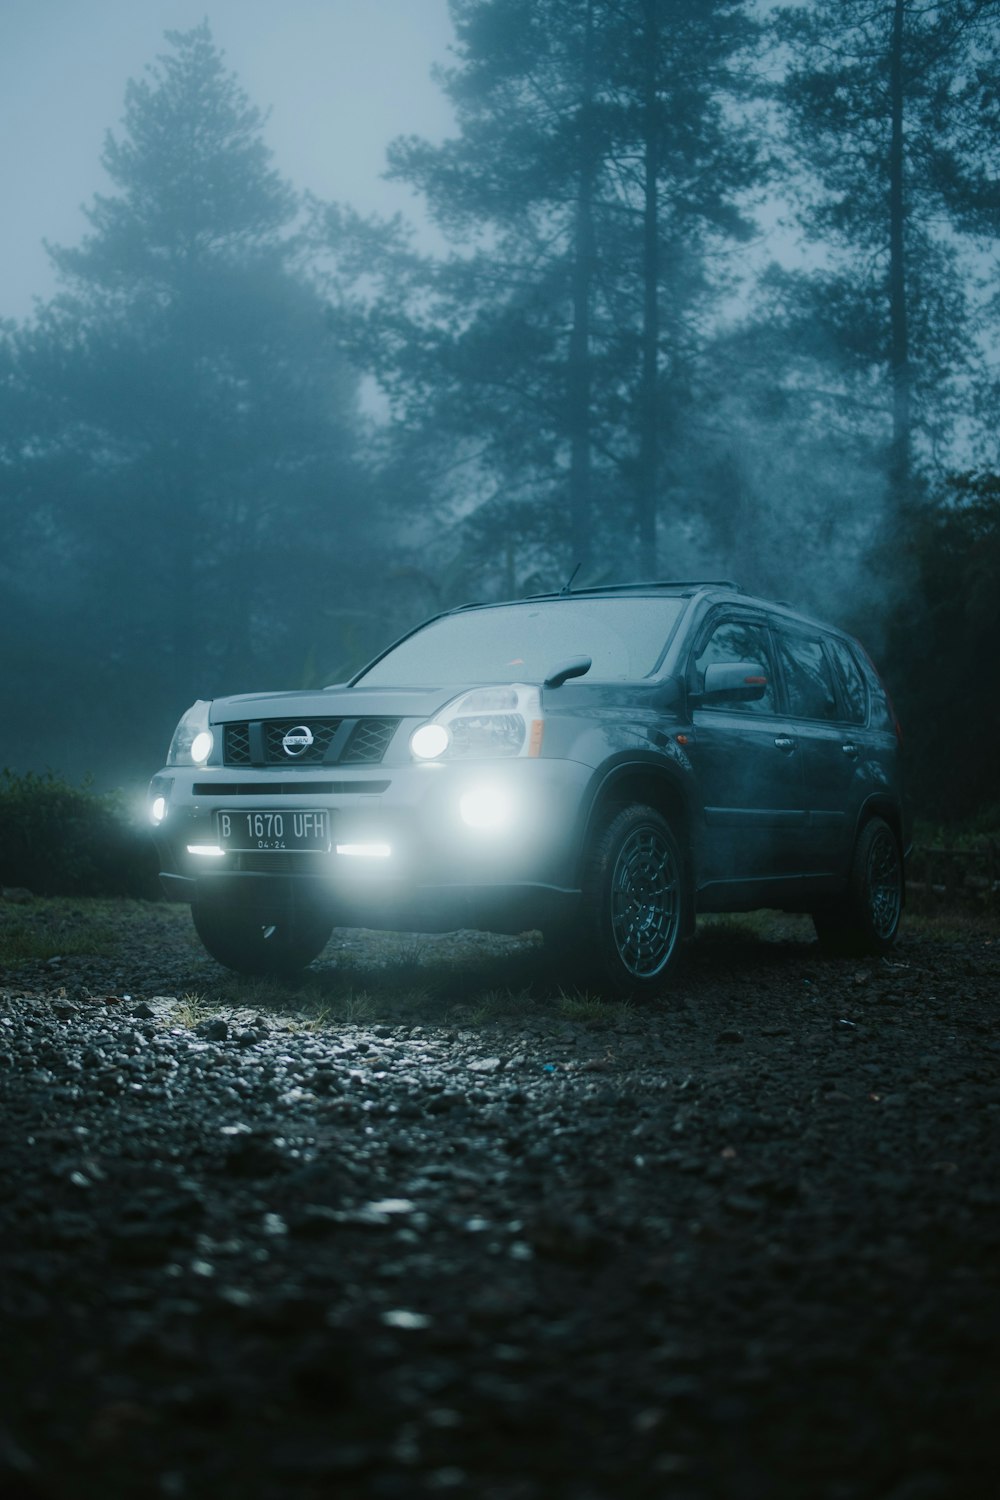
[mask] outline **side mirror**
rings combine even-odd
[[[592,665],[592,657],[582,657],[562,664],[549,675],[544,681],[543,686],[547,688],[557,688],[569,679],[585,675],[590,669]]]
[[[706,667],[703,690],[699,693],[689,694],[689,702],[695,706],[708,706],[759,701],[765,696],[769,683],[766,670],[759,663],[746,661],[733,663],[714,663]]]

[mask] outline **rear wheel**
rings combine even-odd
[[[322,952],[332,934],[334,923],[324,912],[299,911],[271,914],[248,908],[233,908],[212,902],[195,902],[192,907],[192,916],[199,938],[210,955],[222,964],[238,973],[249,975],[291,975],[305,967]]]
[[[903,908],[904,886],[903,862],[897,839],[889,825],[882,818],[873,818],[861,829],[855,849],[847,892],[842,900],[812,913],[820,943],[832,950],[849,954],[880,955],[890,950],[896,938]]]
[[[645,997],[663,990],[678,959],[690,898],[682,853],[670,826],[658,811],[643,804],[629,804],[610,817],[595,839],[585,862],[580,919],[574,929],[546,936],[546,946],[565,957],[564,973],[582,986],[598,988],[620,996]]]

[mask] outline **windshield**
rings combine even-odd
[[[544,601],[479,609],[438,618],[408,637],[354,681],[365,686],[456,685],[501,682],[541,682],[559,666],[582,655],[593,658],[588,678],[601,681],[634,680],[650,675],[659,662],[686,601],[679,597],[601,598]]]

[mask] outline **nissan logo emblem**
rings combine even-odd
[[[304,754],[314,744],[314,737],[308,726],[301,725],[289,729],[282,738],[282,747],[287,755],[294,757]]]

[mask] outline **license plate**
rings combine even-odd
[[[330,851],[329,817],[326,810],[315,810],[247,811],[243,809],[217,812],[217,826],[220,845],[226,850],[241,852],[274,851]]]

